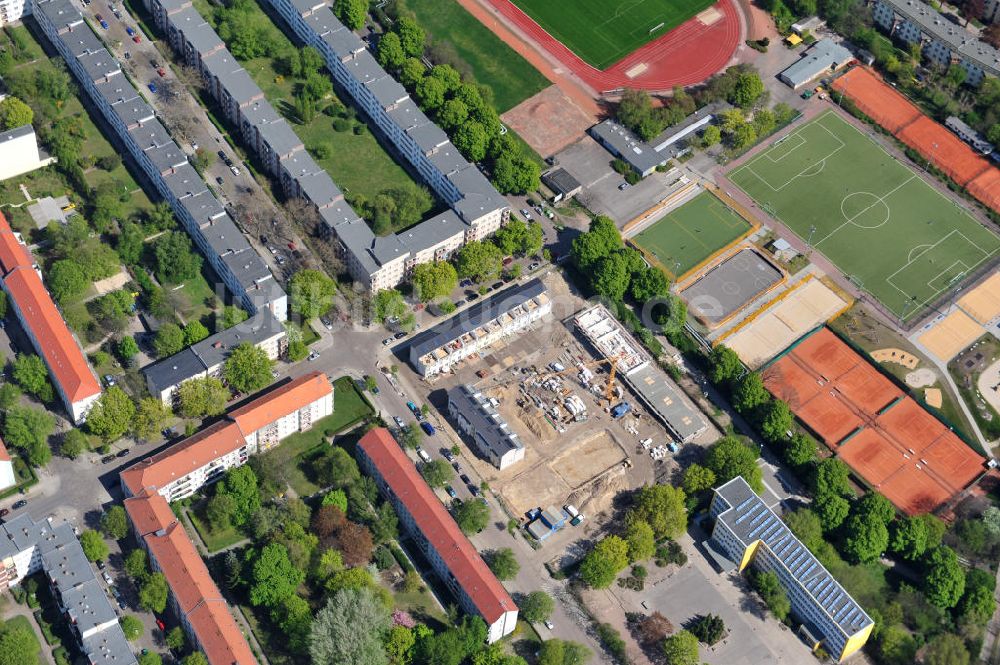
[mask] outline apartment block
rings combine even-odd
[[[101,387],[77,340],[72,334],[42,281],[41,272],[19,234],[14,232],[4,216],[0,213],[0,283],[27,337],[48,368],[50,377],[62,404],[75,424],[81,424],[92,406],[101,397]]]
[[[794,616],[803,623],[799,633],[815,648],[821,648],[837,661],[842,661],[861,648],[870,636],[874,623],[861,607],[752,489],[742,477],[738,476],[715,489],[709,513],[715,522],[712,535],[713,542],[741,571],[751,564],[759,571],[774,573],[786,591]]]
[[[253,315],[266,307],[281,321],[287,319],[287,297],[263,260],[244,237],[176,143],[172,141],[153,111],[122,72],[118,62],[103,46],[70,0],[34,0],[34,15],[43,33],[66,62],[71,73],[114,131],[118,140],[153,185],[160,196],[167,201],[188,234],[237,301]],[[161,9],[160,16],[167,16],[175,10],[172,6],[169,11]]]
[[[499,341],[522,331],[552,312],[552,303],[542,282],[535,279],[525,284],[499,292],[458,313],[434,327],[414,336],[409,345],[409,361],[414,370],[426,378],[450,370],[469,357]]]
[[[4,443],[0,439],[0,490],[6,489],[15,485],[17,482],[13,467],[13,461]]]
[[[322,372],[312,372],[272,388],[246,404],[231,411],[222,419],[155,455],[142,459],[119,475],[126,496],[139,496],[144,489],[160,495],[170,502],[189,497],[202,487],[220,479],[228,469],[244,465],[252,455],[269,450],[293,433],[310,430],[315,422],[333,413],[333,386]]]
[[[29,124],[0,133],[0,182],[30,172],[53,163],[55,158],[42,155],[39,150],[36,134],[32,126]],[[0,13],[0,25],[4,22]],[[0,4],[0,12],[4,6]]]
[[[72,526],[65,522],[57,524],[51,520],[35,521],[27,514],[21,514],[0,526],[0,591],[19,584],[26,576],[43,571],[58,606],[70,625],[73,635],[89,665],[135,665],[137,660],[119,624],[116,612],[85,555]]]
[[[440,579],[454,595],[463,611],[482,617],[488,627],[488,642],[492,643],[513,632],[517,621],[518,609],[513,600],[477,552],[387,429],[379,428],[367,432],[359,442],[357,448],[360,465],[365,472],[374,478],[381,492],[395,507],[402,527],[409,533]]]
[[[256,665],[257,661],[219,589],[212,579],[206,566],[182,526],[176,519],[164,496],[144,490],[136,496],[125,499],[124,504],[135,537],[147,552],[152,570],[163,573],[169,589],[169,606],[188,636],[194,649],[204,653],[210,665]]]
[[[0,0],[0,25],[4,25],[16,22],[26,16],[31,14],[32,8],[30,0]]]
[[[525,451],[524,445],[498,412],[493,401],[483,393],[470,385],[463,385],[448,390],[448,413],[457,426],[458,430],[470,440],[474,449],[498,469],[502,470],[524,459]]]
[[[180,385],[189,380],[208,377],[221,377],[225,361],[234,349],[243,344],[250,344],[264,350],[270,360],[277,360],[287,350],[287,334],[283,324],[266,308],[247,320],[231,328],[219,332],[167,358],[146,366],[141,370],[151,395],[159,398],[167,405],[174,403]]]

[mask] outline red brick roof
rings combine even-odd
[[[71,403],[99,394],[101,390],[96,378],[77,343],[34,268],[30,255],[17,241],[5,217],[0,213],[0,266],[6,287],[34,341],[36,349],[44,359],[54,380]]]
[[[324,397],[332,392],[330,381],[323,372],[312,372],[287,383],[269,392],[244,406],[230,412],[229,416],[239,427],[242,433],[246,436]]]
[[[206,600],[188,614],[188,620],[201,648],[211,665],[255,665],[257,662],[242,632],[231,614],[224,600]]]
[[[441,557],[459,585],[470,598],[488,624],[492,624],[501,618],[505,612],[518,610],[512,599],[436,496],[417,471],[415,466],[386,428],[379,428],[370,431],[362,437],[358,445],[375,465],[384,480],[413,517],[417,527]]]
[[[177,521],[165,498],[157,494],[143,490],[135,497],[127,499],[123,502],[125,509],[134,528],[140,538],[164,529]]]
[[[3,441],[0,439],[0,462],[7,462],[12,460],[7,449]]]
[[[121,480],[129,488],[131,495],[138,495],[143,488],[158,490],[221,457],[246,445],[246,441],[234,422],[223,420],[215,423],[186,439],[153,456],[144,459],[121,473]]]
[[[174,522],[161,535],[149,534],[145,538],[150,553],[156,560],[157,566],[166,578],[169,587],[182,613],[187,614],[205,599],[221,598],[221,594],[211,578],[206,566],[180,523]]]

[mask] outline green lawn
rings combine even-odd
[[[517,6],[550,34],[595,68],[605,69],[646,43],[664,34],[713,4],[713,0],[511,0]]]
[[[518,54],[454,0],[396,0],[400,10],[412,12],[421,26],[426,30],[429,43],[445,43],[458,58],[465,62],[477,82],[487,86],[493,91],[495,109],[502,114],[550,85],[549,81],[526,60]]]
[[[713,194],[706,191],[673,211],[634,237],[633,241],[656,258],[674,277],[682,275],[724,247],[747,233],[751,228],[750,224]]]
[[[31,634],[33,641],[32,647],[36,654],[37,662],[43,662],[40,657],[41,645],[38,641],[35,631],[29,619],[24,616],[15,616],[0,623],[0,636],[9,630],[20,629],[24,629]]]
[[[1000,253],[1000,239],[965,211],[831,110],[812,120],[728,174],[730,179],[766,210],[838,266],[857,286],[861,287],[902,320],[914,318],[945,291],[956,288],[971,272]]]
[[[207,503],[203,502],[195,509],[188,510],[187,514],[205,545],[208,552],[213,553],[242,541],[246,537],[234,527],[230,526],[223,529],[214,529],[208,522],[201,513]]]

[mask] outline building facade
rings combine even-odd
[[[105,48],[70,0],[32,0],[34,16],[50,43],[63,58],[72,74],[116,134],[116,138],[153,185],[158,195],[168,202],[181,224],[217,274],[242,307],[253,315],[266,307],[281,321],[287,319],[287,297],[263,260],[243,236],[236,225],[156,117],[154,111],[140,96],[115,59]]]
[[[170,502],[189,497],[202,487],[218,480],[230,469],[246,464],[250,456],[271,449],[293,433],[309,430],[318,421],[333,413],[333,387],[325,374],[313,372],[273,388],[243,406],[229,412],[224,418],[157,454],[143,459],[121,473],[120,478],[126,496],[137,496],[144,490],[160,494]]]
[[[524,330],[552,312],[552,303],[542,282],[536,278],[526,284],[502,291],[454,315],[440,324],[413,337],[409,346],[409,361],[414,370],[425,378],[450,370],[459,363],[495,343]]]
[[[821,647],[839,663],[864,646],[875,623],[781,520],[750,487],[742,477],[738,477],[716,488],[710,508],[711,517],[715,520],[712,536],[714,543],[741,571],[750,565],[763,572],[774,572],[787,594],[793,613],[802,623],[802,634],[809,637],[815,647]]]
[[[457,598],[463,611],[482,617],[488,627],[488,642],[492,643],[514,631],[519,608],[477,552],[387,429],[379,428],[367,432],[358,443],[357,452],[362,469],[373,478],[384,496],[393,504],[402,526],[411,536],[441,580]]]
[[[32,126],[29,124],[0,133],[0,181],[24,174],[53,163],[55,159],[51,157],[43,157],[38,149],[37,137]],[[2,12],[4,5],[0,2],[0,23],[2,23]]]
[[[504,469],[524,459],[525,447],[496,409],[494,404],[487,396],[470,385],[466,384],[448,390],[448,412],[458,429],[471,442],[474,449],[483,457],[500,470]]]

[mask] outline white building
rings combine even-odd
[[[517,434],[513,432],[487,396],[470,385],[463,385],[448,390],[448,413],[455,422],[459,431],[469,439],[477,452],[500,470],[504,469],[524,459],[525,449]]]
[[[0,181],[9,179],[24,174],[51,164],[56,160],[52,157],[42,157],[39,151],[36,136],[33,127],[29,124],[0,133]],[[0,18],[2,18],[2,11],[6,4],[0,4]]]
[[[31,14],[32,10],[31,0],[0,0],[0,25],[5,25],[19,21],[23,17]]]
[[[15,485],[17,482],[13,467],[13,462],[11,457],[2,440],[0,440],[0,490],[6,489]]]

